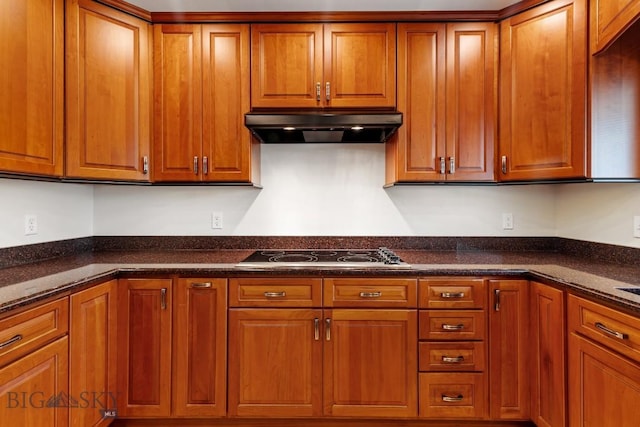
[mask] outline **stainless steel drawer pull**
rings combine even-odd
[[[501,169],[503,174],[507,174],[507,156],[502,156],[501,159]]]
[[[316,84],[316,100],[319,101],[321,100],[321,84],[322,83],[318,82]]]
[[[203,158],[203,174],[208,174],[208,158],[209,157],[205,156]]]
[[[318,341],[320,339],[320,335],[319,324],[320,322],[318,318],[314,318],[314,340]]]
[[[167,299],[166,301],[167,290],[166,288],[162,288],[161,291],[161,308],[162,310],[166,310],[167,308]]]
[[[443,292],[440,294],[441,298],[448,298],[446,299],[452,298],[456,298],[456,299],[465,297],[465,293],[463,292],[454,293],[450,292]]]
[[[608,335],[612,336],[621,340],[626,340],[629,338],[628,334],[622,333],[611,329],[607,327],[603,324],[599,322],[595,322],[595,327],[597,328]]]
[[[459,331],[464,329],[464,325],[462,324],[455,325],[447,324],[442,324],[441,328],[446,331]]]
[[[148,156],[143,156],[143,168],[142,170],[143,174],[148,174],[149,170],[149,160]]]
[[[23,335],[19,334],[17,335],[16,335],[10,339],[2,343],[0,343],[0,349],[3,349],[10,346],[15,343],[20,341],[23,339]]]
[[[465,396],[461,395],[451,396],[446,395],[442,395],[442,401],[445,402],[459,402],[463,400]]]
[[[279,298],[286,297],[286,292],[284,291],[281,291],[277,292],[264,292],[264,296],[267,298]]]
[[[198,156],[194,156],[193,160],[193,164],[194,174],[197,175],[198,175],[198,167],[199,163]]]
[[[449,159],[450,163],[449,172],[451,174],[455,174],[455,157],[453,156],[452,155]]]
[[[445,157],[439,157],[440,165],[440,174],[445,174],[446,172],[446,168]]]
[[[451,357],[447,356],[442,356],[442,362],[444,363],[448,363],[455,364],[464,362],[464,356]]]
[[[500,291],[499,289],[495,289],[494,292],[494,309],[496,312],[500,311]]]
[[[373,291],[375,292],[360,292],[359,295],[362,298],[378,298],[382,296],[382,292],[378,291]]]
[[[325,94],[326,96],[326,101],[330,101],[331,95],[330,82],[326,82]]]
[[[210,282],[202,282],[198,283],[192,283],[191,286],[193,288],[210,288],[212,287],[212,283]]]
[[[325,339],[326,341],[330,341],[331,339],[331,320],[332,319],[329,318],[325,319]]]

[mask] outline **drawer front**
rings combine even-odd
[[[486,378],[484,373],[419,373],[419,417],[424,418],[485,418],[487,414],[488,398]]]
[[[65,297],[4,319],[0,321],[0,366],[18,358],[67,333],[69,325],[69,299]]]
[[[486,293],[486,282],[484,279],[446,278],[448,279],[423,279],[419,281],[419,308],[442,309],[453,308],[460,309],[485,308],[487,296]]]
[[[568,301],[568,325],[570,329],[590,338],[595,341],[621,353],[640,363],[640,319],[590,301],[569,294]]]
[[[419,371],[433,372],[444,371],[475,371],[482,372],[485,368],[485,349],[484,342],[419,342]]]
[[[321,305],[322,285],[321,279],[303,278],[241,278],[229,280],[229,306],[234,307],[316,307]]]
[[[335,278],[333,279],[324,279],[324,305],[328,307],[372,307],[415,308],[417,301],[417,279],[380,278],[376,279],[361,278],[351,279]]]
[[[419,314],[419,338],[426,340],[437,340],[441,341],[460,340],[483,340],[485,336],[485,315],[484,311],[459,310],[452,311],[440,310],[421,310]]]

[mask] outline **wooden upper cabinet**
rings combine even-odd
[[[353,107],[396,107],[396,31],[394,23],[375,23],[355,24],[351,23],[319,24],[252,24],[252,91],[251,108],[283,107],[304,108]]]
[[[252,148],[249,130],[244,127],[244,114],[249,111],[249,25],[231,24],[187,25],[163,25],[154,26],[155,117],[154,136],[154,181],[165,181],[250,182],[254,177],[252,173]]]
[[[605,50],[640,17],[640,1],[636,0],[590,0],[590,26],[591,54],[595,55]]]
[[[497,29],[494,23],[467,23],[447,24],[425,23],[398,24],[398,110],[404,114],[404,124],[398,131],[398,136],[387,143],[387,171],[386,182],[467,181],[490,181],[494,179],[494,158],[496,115],[496,61]]]
[[[586,0],[554,0],[507,19],[501,23],[501,86],[499,158],[502,181],[521,180],[586,178],[586,57]]]
[[[67,0],[66,15],[66,109],[66,177],[124,180],[149,180],[149,172],[151,129],[151,24],[90,0]]]
[[[23,0],[19,1],[4,1],[0,3],[0,16],[5,17],[0,22],[0,40],[4,41],[0,54],[0,61],[3,71],[0,75],[0,143],[0,171],[39,175],[61,176],[63,172],[64,80],[64,0]]]

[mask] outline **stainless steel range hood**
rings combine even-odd
[[[254,112],[245,114],[245,125],[250,129],[254,136],[264,143],[383,143],[392,135],[402,123],[402,114],[398,112],[371,112],[367,111],[361,112],[348,111],[344,112],[326,112],[311,111],[307,112]]]

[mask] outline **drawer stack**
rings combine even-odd
[[[486,327],[486,284],[484,279],[453,278],[435,279],[419,280],[419,416],[429,418],[486,418],[488,403],[488,391],[486,373],[486,349],[485,345]]]

